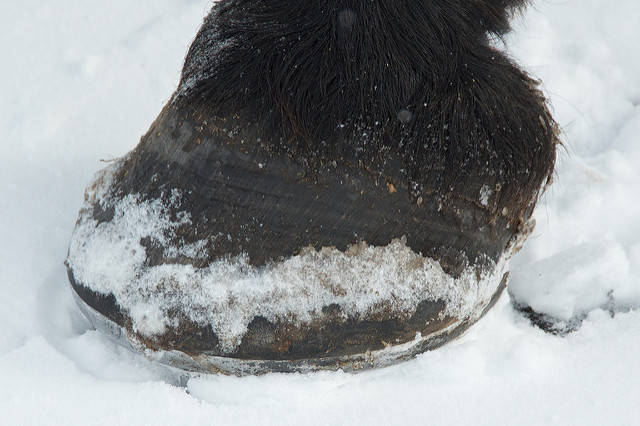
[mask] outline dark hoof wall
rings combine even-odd
[[[121,315],[117,307],[109,297],[105,297],[72,283],[76,300],[82,312],[94,327],[121,345],[150,359],[168,366],[191,372],[237,375],[257,375],[274,372],[311,372],[321,370],[341,370],[347,372],[356,372],[387,366],[410,359],[423,352],[437,348],[458,337],[494,306],[505,288],[508,274],[505,274],[494,294],[479,315],[463,320],[454,318],[436,319],[439,306],[434,306],[429,302],[423,302],[409,320],[401,326],[390,321],[369,322],[365,324],[352,323],[306,331],[306,335],[296,343],[300,345],[317,346],[315,340],[320,337],[313,333],[319,330],[330,341],[339,341],[347,351],[328,350],[324,353],[308,354],[293,358],[278,356],[264,356],[278,354],[273,349],[275,326],[259,316],[251,322],[241,344],[246,348],[253,346],[254,356],[224,356],[215,351],[207,350],[217,346],[218,341],[210,326],[189,330],[180,336],[174,335],[174,340],[165,348],[150,347],[147,340],[136,335],[118,320]],[[376,339],[401,335],[408,336],[414,329],[421,329],[424,333],[416,332],[413,338],[401,344],[394,344]],[[362,341],[367,340],[373,343],[368,345]]]
[[[507,261],[519,236],[504,218],[494,218],[482,205],[457,200],[445,205],[439,199],[412,200],[403,181],[384,181],[345,161],[333,163],[309,177],[297,162],[263,149],[250,131],[235,131],[213,125],[195,131],[198,122],[167,107],[136,150],[102,172],[88,189],[70,248],[68,263],[69,277],[84,313],[97,327],[151,357],[187,370],[239,374],[340,368],[355,370],[387,365],[441,345],[459,335],[485,313],[505,287]]]

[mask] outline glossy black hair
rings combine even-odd
[[[398,157],[407,184],[416,200],[425,196],[472,198],[482,185],[497,194],[487,206],[497,214],[508,214],[516,222],[529,214],[553,172],[558,131],[536,82],[490,42],[509,31],[509,18],[527,3],[521,0],[222,0],[213,7],[188,52],[174,105],[195,105],[210,116],[243,116],[260,123],[262,142],[307,164],[310,172],[336,159],[347,159],[384,178],[388,160]]]

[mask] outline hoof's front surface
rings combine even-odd
[[[366,2],[348,12],[334,7],[335,16],[322,10],[331,0],[304,3],[308,13],[288,16],[275,3],[256,0],[239,8],[235,1],[221,1],[206,20],[187,57],[180,87],[135,150],[100,173],[88,189],[71,244],[67,263],[71,284],[87,317],[113,337],[155,359],[187,370],[241,374],[340,368],[354,370],[387,365],[450,341],[479,319],[497,299],[506,284],[508,259],[530,232],[529,216],[553,169],[557,130],[533,81],[493,49],[467,34],[463,40],[474,52],[462,48],[455,58],[436,56],[434,25],[450,30],[446,14],[437,22],[425,11],[406,57],[391,42],[398,34],[404,6],[387,10],[384,2]],[[397,58],[379,73],[384,50]],[[313,27],[323,35],[313,31],[314,43],[298,34]],[[384,24],[375,19],[381,8],[389,15]],[[487,28],[479,28],[475,37],[486,41]]]

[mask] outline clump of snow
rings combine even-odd
[[[516,302],[524,303],[536,311],[563,321],[568,321],[585,316],[594,309],[608,306],[613,309],[616,302],[618,291],[624,291],[630,267],[626,252],[620,244],[613,241],[593,241],[565,250],[553,256],[516,269],[511,273],[512,283],[509,287],[509,293]]]
[[[489,197],[491,196],[493,192],[489,186],[485,184],[481,187],[480,191],[480,195],[479,200],[482,206],[488,206]]]
[[[273,322],[294,319],[297,324],[305,324],[320,316],[323,308],[338,303],[344,316],[368,319],[383,311],[407,318],[413,314],[421,300],[445,301],[445,308],[441,315],[463,319],[475,319],[493,296],[506,270],[510,253],[505,253],[497,264],[489,260],[481,273],[471,264],[456,279],[445,272],[438,262],[414,252],[399,238],[386,246],[375,247],[362,243],[352,245],[344,252],[331,247],[305,249],[288,259],[261,267],[252,267],[246,255],[218,259],[204,268],[197,268],[190,264],[168,262],[154,266],[146,265],[146,250],[141,241],[148,240],[166,248],[165,258],[179,252],[193,259],[204,256],[197,248],[206,246],[208,240],[201,240],[185,249],[176,246],[174,231],[177,227],[190,224],[190,215],[185,212],[178,214],[178,221],[171,221],[168,208],[180,208],[180,193],[175,190],[165,197],[143,201],[139,195],[128,195],[117,201],[112,200],[107,189],[111,185],[114,172],[123,162],[118,162],[99,174],[87,190],[84,206],[70,245],[68,263],[73,270],[76,281],[101,294],[113,294],[119,306],[130,315],[135,331],[148,336],[165,332],[168,327],[176,327],[178,319],[169,312],[180,312],[193,322],[203,325],[210,324],[220,340],[223,349],[232,350],[238,345],[254,317],[261,316]],[[99,223],[92,217],[93,203],[99,203],[103,209],[114,208],[114,215],[111,221]]]

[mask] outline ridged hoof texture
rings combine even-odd
[[[84,314],[108,335],[153,359],[191,371],[257,374],[273,371],[356,370],[387,365],[441,345],[461,334],[493,305],[506,285],[509,259],[531,231],[531,213],[553,170],[557,131],[534,81],[486,43],[487,32],[506,31],[505,8],[520,6],[522,2],[473,2],[480,8],[474,12],[453,5],[449,15],[441,7],[410,1],[393,11],[385,2],[322,0],[304,3],[305,14],[271,0],[222,0],[211,11],[187,55],[180,87],[133,151],[98,174],[87,190],[66,261],[70,281]],[[412,46],[397,46],[403,36],[393,24],[411,12]],[[456,36],[455,57],[437,55],[448,31]],[[459,33],[453,30],[475,19],[485,20]]]

